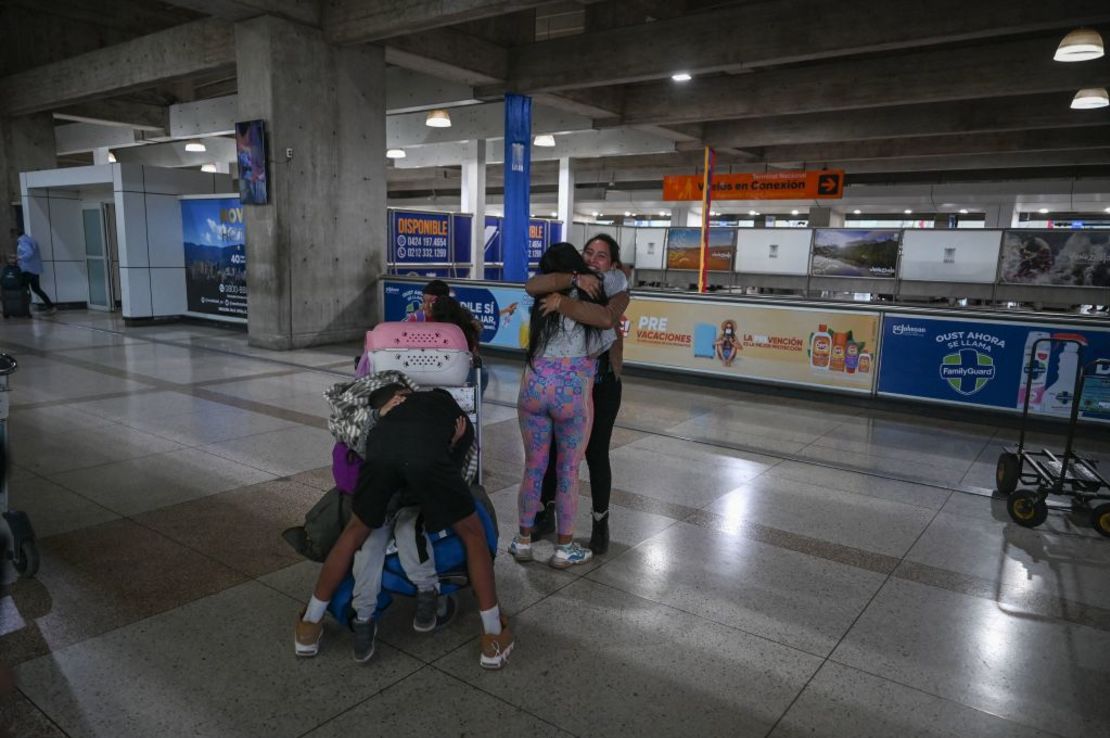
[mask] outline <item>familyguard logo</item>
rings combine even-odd
[[[948,383],[951,388],[960,394],[967,396],[972,395],[982,390],[995,375],[995,367],[993,357],[972,348],[964,348],[955,353],[949,354],[943,357],[940,369],[941,377]]]

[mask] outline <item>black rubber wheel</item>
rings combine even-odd
[[[1020,457],[1014,453],[1003,452],[998,459],[996,469],[996,479],[997,491],[1003,495],[1010,495],[1017,489],[1022,465]]]
[[[1110,503],[1105,503],[1095,507],[1091,512],[1091,522],[1093,527],[1103,536],[1110,537]]]
[[[1019,525],[1029,528],[1033,528],[1042,524],[1047,519],[1047,506],[1043,498],[1036,492],[1032,490],[1019,490],[1010,495],[1007,502],[1007,510],[1012,520]]]
[[[13,562],[14,566],[21,577],[26,578],[33,578],[37,573],[40,566],[40,557],[37,545],[34,541],[24,541],[21,545]]]

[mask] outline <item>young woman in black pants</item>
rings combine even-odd
[[[623,353],[623,339],[620,328],[621,318],[629,303],[628,284],[621,267],[618,242],[606,234],[599,234],[588,241],[582,255],[590,267],[605,276],[605,294],[610,296],[606,307],[611,318],[611,325],[617,332],[617,340],[608,351],[599,356],[593,391],[594,419],[585,457],[589,470],[593,513],[592,530],[589,546],[595,555],[607,553],[609,542],[609,506],[612,482],[609,447],[622,396],[621,372]],[[566,289],[568,279],[588,293],[595,289],[598,281],[589,275],[552,274],[534,278],[525,286],[529,294],[542,294],[559,289]],[[556,521],[553,502],[556,479],[554,464],[550,462],[543,484],[544,509],[536,519],[532,534],[533,540],[554,530]]]

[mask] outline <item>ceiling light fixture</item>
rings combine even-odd
[[[658,212],[659,216],[664,217],[667,215],[667,211],[664,211],[662,210]]]
[[[793,209],[792,211],[791,209],[791,215],[796,216],[800,213],[799,212],[797,209]]]
[[[1049,211],[1048,208],[1041,208],[1037,211],[1041,214],[1048,214]]]
[[[436,109],[428,112],[425,122],[426,126],[438,128],[446,128],[451,126],[451,121],[450,116],[447,110],[440,109]]]
[[[1102,37],[1096,30],[1081,28],[1067,34],[1060,43],[1054,57],[1054,61],[1065,62],[1078,62],[1096,59],[1104,56],[1104,46]]]
[[[758,215],[757,211],[753,210],[750,210],[749,212],[749,216],[754,216]]]
[[[185,150],[188,152],[201,153],[206,151],[206,147],[205,144],[199,141],[189,141],[185,146]]]
[[[217,173],[217,166],[213,163],[209,163],[202,165],[201,170],[202,172],[213,173]]]
[[[536,147],[555,147],[556,143],[553,134],[542,134],[535,136],[533,143]]]
[[[860,215],[862,211],[859,209],[854,209],[853,212],[853,214],[858,215]]]
[[[386,153],[386,158],[391,159],[401,159],[406,158],[407,155],[403,148],[389,148]]]
[[[107,157],[107,161],[110,163],[117,163],[117,159],[115,154],[114,153],[109,151]]]
[[[631,217],[632,215],[632,213],[628,211],[627,211],[625,212],[624,213],[624,217]]]
[[[551,218],[556,218],[558,217],[558,213],[556,212],[551,212],[550,215]]]
[[[913,213],[913,210],[911,209],[905,209],[903,213],[908,215]]]
[[[592,213],[592,217],[596,218],[599,217],[600,213],[597,211],[593,211]]]
[[[686,72],[680,72],[672,75],[672,80],[678,82],[684,82],[692,80],[692,75]]]
[[[1078,91],[1072,101],[1070,107],[1073,109],[1095,109],[1110,106],[1110,95],[1108,95],[1107,88],[1085,88]]]
[[[1104,212],[1109,213],[1110,213],[1110,207],[1108,207],[1104,209]]]
[[[958,210],[960,214],[968,214],[969,210],[965,208],[962,208]]]

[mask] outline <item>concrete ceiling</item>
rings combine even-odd
[[[390,169],[391,190],[412,191],[458,188],[448,175],[465,154],[464,140],[485,138],[494,152],[500,145],[500,100],[507,89],[533,95],[537,105],[537,130],[560,133],[556,150],[536,150],[538,184],[544,186],[545,158],[573,156],[579,184],[595,176],[635,190],[659,181],[663,173],[693,171],[704,143],[718,148],[722,165],[739,171],[839,165],[853,182],[931,183],[982,176],[996,179],[1110,175],[1110,110],[1072,111],[1067,104],[1079,87],[1110,85],[1110,58],[1075,64],[1056,63],[1051,56],[1063,34],[1079,26],[1094,27],[1110,40],[1110,5],[1104,0],[1011,0],[843,1],[832,6],[823,0],[562,0],[381,0],[168,0],[135,14],[104,48],[55,49],[51,60],[0,76],[0,113],[11,115],[50,111],[59,119],[67,152],[91,151],[99,128],[106,146],[138,145],[224,131],[235,91],[233,21],[266,13],[317,26],[336,44],[380,43],[386,46],[390,145],[407,147],[411,156]],[[14,2],[24,21],[47,4],[50,22],[77,27],[91,22],[102,0],[75,0],[46,4]],[[423,110],[449,106],[456,125],[445,133],[423,127]],[[490,156],[490,187],[497,186],[497,157]],[[695,75],[687,84],[669,79],[678,70]]]

